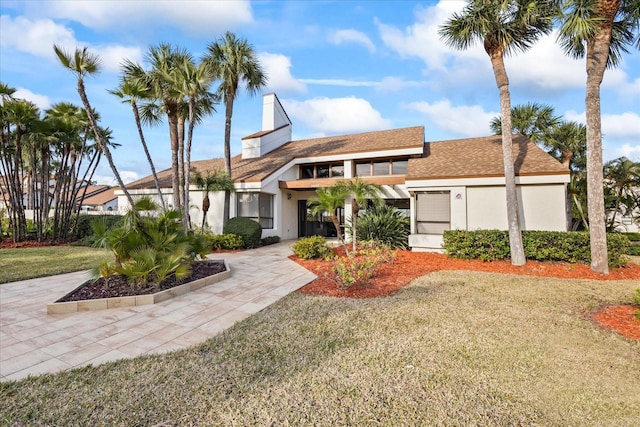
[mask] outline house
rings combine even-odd
[[[105,188],[100,191],[94,191],[90,193],[89,191],[92,187],[91,185],[87,190],[87,195],[80,201],[79,199],[78,203],[81,203],[81,210],[84,212],[98,212],[102,213],[107,212],[118,212],[118,197],[115,193],[116,188],[111,188],[107,186],[99,186]]]
[[[443,230],[452,229],[507,229],[507,224],[501,138],[494,136],[425,143],[423,126],[292,141],[292,123],[274,93],[263,96],[262,130],[242,139],[242,153],[232,158],[232,170],[236,191],[232,198],[231,215],[253,218],[261,223],[264,237],[277,235],[284,240],[316,234],[331,236],[335,231],[326,217],[312,217],[306,202],[314,196],[317,188],[331,186],[339,180],[356,177],[382,186],[384,200],[405,212],[411,219],[410,246],[416,250],[441,250]],[[513,144],[521,223],[522,229],[567,230],[566,186],[569,181],[569,170],[548,154],[522,136],[514,136]],[[223,194],[213,195],[207,221],[214,231],[222,230]],[[147,177],[127,185],[132,196],[144,194],[154,196],[155,190],[152,177]],[[223,158],[193,162],[193,166],[202,171],[224,170]],[[170,203],[172,191],[170,169],[158,173],[161,186]],[[192,185],[190,196],[192,205],[200,206],[203,194]],[[351,201],[347,200],[341,216],[343,220],[351,215]],[[197,224],[202,220],[197,207],[190,211],[192,221]],[[127,200],[120,195],[120,205]]]

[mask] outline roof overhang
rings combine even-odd
[[[325,178],[321,179],[305,179],[285,181],[279,181],[279,189],[298,190],[314,190],[318,188],[323,188],[330,187],[341,181],[348,181],[351,179],[329,178]],[[390,175],[386,176],[359,177],[360,180],[371,184],[382,185],[398,185],[405,184],[405,175]]]

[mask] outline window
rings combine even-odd
[[[402,175],[406,174],[408,165],[408,159],[386,159],[382,160],[372,160],[356,162],[356,176],[372,176],[395,175]]]
[[[254,193],[237,193],[237,216],[249,218],[258,222],[261,224],[262,228],[269,229],[273,229],[273,195],[262,193],[252,192]]]
[[[450,229],[450,191],[438,191],[434,192],[416,193],[416,222],[418,234],[443,234],[444,231]]]
[[[392,163],[392,174],[395,175],[402,175],[406,174],[408,165],[408,160],[393,160]]]
[[[374,162],[373,165],[373,175],[379,176],[380,175],[389,175],[390,163],[388,160],[386,161],[378,162]]]
[[[316,177],[319,178],[329,178],[330,176],[330,169],[329,165],[318,165],[317,168],[317,173]]]
[[[334,178],[340,178],[344,177],[344,162],[338,163],[317,164],[303,165],[300,166],[300,179],[311,179]]]
[[[313,179],[314,177],[314,166],[312,165],[303,165],[300,167],[301,173],[301,179]]]
[[[359,176],[370,176],[371,174],[371,164],[372,163],[369,162],[365,163],[357,163],[356,166],[356,175]]]

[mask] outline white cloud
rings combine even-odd
[[[76,48],[87,46],[101,57],[103,67],[109,71],[119,71],[121,62],[125,58],[141,62],[142,56],[140,49],[134,46],[109,45],[99,46],[90,46],[77,40],[72,30],[54,22],[48,19],[32,20],[19,16],[14,19],[3,14],[0,20],[0,43],[1,47],[13,48],[19,51],[40,57],[45,57],[57,62],[53,47],[54,43],[67,51],[72,51]]]
[[[640,141],[640,114],[633,112],[626,112],[619,114],[601,114],[602,132],[604,137],[618,139],[627,139]],[[585,112],[578,113],[572,109],[564,113],[564,118],[570,121],[574,121],[579,123],[586,124],[586,117]]]
[[[18,87],[13,95],[14,98],[19,99],[23,99],[34,103],[39,109],[44,110],[51,108],[51,102],[49,98],[45,95],[36,94],[25,88]]]
[[[139,47],[131,47],[116,45],[108,45],[106,46],[97,46],[96,50],[101,59],[102,67],[107,70],[117,72],[121,70],[121,66],[125,58],[141,64],[143,55]]]
[[[584,60],[577,60],[565,55],[561,48],[556,42],[557,32],[542,37],[527,52],[516,52],[511,56],[505,58],[505,65],[511,82],[515,85],[532,85],[545,90],[555,90],[585,87],[586,81],[586,74]]]
[[[29,13],[59,19],[66,19],[80,23],[88,28],[103,30],[117,28],[126,28],[130,32],[139,29],[145,29],[147,25],[160,26],[171,26],[192,34],[200,34],[204,35],[227,30],[240,24],[251,23],[253,19],[250,2],[245,0],[231,1],[200,1],[194,0],[172,1],[91,1],[57,0],[55,1],[37,2],[28,6]]]
[[[14,48],[19,51],[43,57],[55,58],[55,54],[53,50],[53,44],[72,46],[77,44],[73,31],[48,19],[34,21],[21,17],[12,18],[3,14],[0,18],[0,46]]]
[[[337,30],[328,36],[328,41],[334,44],[339,45],[347,43],[353,43],[361,45],[368,49],[372,54],[376,50],[375,46],[368,36],[364,33],[353,29],[348,29],[344,30]]]
[[[261,65],[263,66],[268,78],[267,85],[270,91],[279,92],[306,92],[307,88],[303,82],[292,75],[290,69],[292,65],[290,58],[281,54],[276,54],[264,52],[258,55]]]
[[[303,101],[287,100],[283,101],[284,106],[290,116],[301,121],[312,130],[327,133],[341,133],[378,130],[388,128],[392,125],[391,121],[383,118],[379,112],[371,106],[369,102],[363,99],[354,97],[336,98],[319,97]]]
[[[617,151],[617,155],[614,157],[621,157],[623,156],[635,162],[640,162],[640,144],[633,145],[629,144],[623,144]]]
[[[492,118],[496,117],[499,113],[491,112],[485,112],[483,108],[478,105],[464,106],[452,106],[449,100],[442,100],[434,103],[422,102],[416,102],[408,104],[407,107],[425,115],[441,129],[457,135],[472,137],[490,134],[489,124]]]
[[[214,33],[228,29],[238,25],[253,22],[250,2],[246,0],[230,1],[207,1],[185,0],[180,2],[164,1],[144,1],[140,0],[126,1],[87,1],[61,0],[59,1],[36,2],[28,12],[59,19],[66,19],[78,22],[89,28],[99,29],[126,28],[130,31],[139,28],[144,28],[146,24],[162,27],[166,25],[192,33],[205,34]]]
[[[422,59],[429,69],[443,69],[448,58],[454,56],[479,59],[478,58],[487,56],[481,46],[477,49],[469,49],[465,51],[456,52],[445,45],[438,33],[439,27],[455,12],[461,10],[465,3],[460,1],[440,1],[436,6],[415,9],[416,22],[403,30],[383,23],[377,18],[376,23],[381,37],[386,46],[398,53],[402,57],[417,57]]]

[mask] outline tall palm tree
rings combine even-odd
[[[89,52],[86,47],[81,49],[76,48],[73,54],[66,51],[54,44],[54,50],[61,64],[76,75],[77,79],[77,89],[96,139],[96,142],[106,158],[117,181],[121,189],[125,195],[132,209],[134,209],[134,202],[121,177],[114,162],[109,148],[103,139],[102,134],[98,126],[94,112],[87,97],[84,82],[84,77],[98,72],[100,68],[100,61],[99,57]]]
[[[338,240],[344,246],[346,254],[348,254],[348,249],[343,237],[339,218],[337,212],[339,208],[343,208],[345,205],[345,199],[348,194],[347,190],[341,186],[334,186],[326,188],[318,188],[316,191],[316,195],[307,201],[307,205],[309,206],[312,215],[322,214],[324,212],[329,213],[332,222],[336,229]]]
[[[244,84],[246,90],[249,94],[253,95],[266,86],[267,77],[257,58],[253,46],[245,39],[240,39],[230,32],[226,32],[224,36],[211,44],[207,48],[207,54],[204,58],[211,68],[216,78],[220,80],[218,91],[225,105],[225,129],[224,150],[226,171],[232,179],[230,144],[231,134],[231,126],[234,102],[238,94],[239,85]],[[230,193],[226,191],[225,195],[224,222],[229,218]]]
[[[586,58],[586,70],[587,74],[585,104],[587,128],[587,180],[588,208],[591,254],[591,267],[593,271],[603,274],[609,273],[606,237],[605,208],[604,203],[601,116],[600,88],[606,68],[616,67],[620,62],[623,52],[627,52],[627,46],[634,44],[634,38],[636,47],[640,47],[640,33],[638,29],[640,18],[640,0],[567,0],[565,4],[563,20],[559,33],[560,44],[567,54],[575,58]]]
[[[512,265],[522,265],[526,263],[518,216],[518,206],[513,155],[510,93],[508,78],[504,63],[504,56],[517,51],[525,51],[543,35],[549,33],[552,28],[553,9],[550,4],[546,8],[544,4],[552,1],[518,0],[488,1],[484,0],[470,0],[461,13],[455,13],[440,29],[440,34],[446,44],[457,49],[467,49],[477,40],[483,42],[485,51],[489,55],[500,95],[502,126],[502,141],[508,224]]]
[[[121,99],[123,103],[129,103],[132,109],[140,141],[148,161],[161,205],[164,211],[166,206],[154,164],[145,139],[139,112],[138,101],[146,99],[150,97],[150,88],[141,80],[127,75],[127,61],[130,67],[135,67],[136,65],[127,60],[123,69],[124,72],[119,86],[115,89],[108,91]]]
[[[342,187],[352,199],[352,215],[351,219],[352,223],[352,249],[355,253],[357,249],[357,219],[362,206],[370,200],[377,204],[381,203],[381,188],[379,185],[366,182],[357,177],[352,180],[343,180],[338,182],[337,185]]]
[[[210,202],[209,195],[211,192],[224,191],[234,191],[235,187],[233,182],[227,174],[223,171],[218,171],[214,172],[208,171],[203,175],[201,171],[194,169],[193,172],[192,183],[199,189],[203,191],[202,212],[203,215],[201,227],[203,234],[205,226],[207,214],[210,207]]]
[[[177,80],[176,83],[181,89],[182,94],[187,100],[187,114],[188,126],[186,142],[186,147],[184,151],[183,173],[184,181],[184,215],[183,219],[185,227],[185,232],[189,224],[189,189],[191,166],[191,153],[194,127],[201,119],[204,114],[211,114],[214,110],[215,96],[208,91],[215,78],[210,68],[204,61],[197,65],[189,55],[183,58],[182,63],[177,64],[176,75]]]

